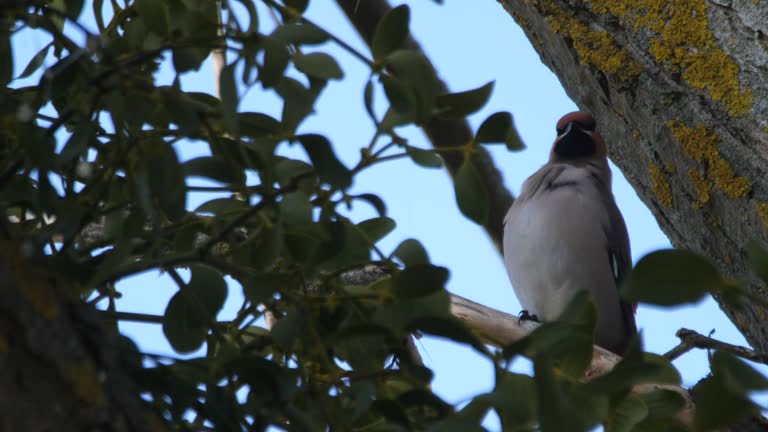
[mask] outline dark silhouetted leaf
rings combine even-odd
[[[182,292],[177,292],[170,300],[164,314],[162,328],[164,334],[175,351],[182,353],[187,353],[192,352],[200,348],[205,340],[207,332],[207,326],[203,323],[199,322],[193,309],[183,297]]]
[[[428,255],[426,251],[419,241],[414,239],[408,239],[400,243],[393,253],[392,255],[400,259],[407,267],[421,265],[430,263]]]
[[[372,194],[361,194],[353,197],[356,199],[360,199],[365,201],[369,203],[379,214],[379,216],[385,216],[387,212],[386,206],[384,202],[381,198],[376,195]]]
[[[270,88],[275,86],[280,82],[283,77],[284,72],[290,61],[290,55],[285,43],[276,39],[269,37],[264,37],[260,39],[264,49],[264,64],[260,71],[259,79],[265,88]]]
[[[270,36],[285,43],[300,45],[310,45],[321,44],[329,40],[329,34],[313,24],[304,22],[291,22],[278,27]]]
[[[755,274],[765,282],[768,282],[768,247],[761,241],[754,240],[748,244],[748,252],[750,267]]]
[[[488,117],[477,130],[475,140],[479,143],[491,144],[496,143],[504,143],[509,150],[515,151],[524,149],[525,147],[520,138],[514,125],[512,115],[507,112],[497,112]]]
[[[678,250],[661,250],[649,254],[642,258],[628,275],[622,287],[622,294],[627,301],[634,302],[641,302],[665,306],[672,306],[699,301],[709,292],[718,290],[724,287],[724,283],[717,270],[707,259],[688,251]]]
[[[168,33],[169,23],[169,11],[167,3],[162,1],[148,0],[136,0],[135,6],[140,18],[143,19],[146,26],[149,30],[159,36],[164,36]]]
[[[606,425],[607,430],[618,432],[631,432],[635,426],[639,424],[648,415],[649,410],[642,399],[634,395],[630,394],[615,407]]]
[[[329,141],[324,136],[315,134],[296,135],[296,139],[300,142],[304,148],[313,164],[321,181],[330,185],[335,188],[344,189],[350,186],[352,182],[352,176],[350,170],[345,167],[336,157]]]
[[[377,242],[395,229],[396,225],[395,221],[393,219],[386,217],[377,217],[379,218],[374,218],[363,221],[357,224],[357,226],[364,234],[372,244]]]
[[[442,166],[442,158],[433,151],[426,150],[408,145],[405,145],[406,152],[411,158],[415,163],[421,166],[431,168],[438,168]]]
[[[50,42],[44,47],[36,54],[32,58],[27,65],[21,74],[16,78],[19,79],[28,77],[31,75],[41,66],[54,42]]]
[[[307,195],[302,192],[287,193],[280,203],[281,214],[286,225],[287,226],[302,226],[312,224],[312,206]]]
[[[344,75],[342,70],[334,58],[327,54],[320,52],[314,52],[305,54],[297,53],[294,57],[294,63],[297,69],[306,74],[322,79],[342,79]]]
[[[461,118],[480,110],[487,102],[492,92],[494,85],[493,80],[480,87],[472,90],[462,92],[439,95],[436,101],[437,108],[441,117],[452,118]]]
[[[244,173],[233,168],[232,164],[221,158],[205,156],[192,159],[181,165],[185,176],[190,177],[202,177],[228,184],[243,184],[245,180]]]
[[[488,218],[489,204],[488,193],[479,172],[475,166],[471,158],[467,157],[461,165],[454,178],[454,184],[456,200],[459,208],[466,217],[481,225],[485,224]]]
[[[403,4],[388,11],[377,24],[376,28],[373,35],[371,46],[372,53],[375,59],[380,60],[392,52],[402,48],[409,33],[409,28],[410,11],[408,6]]]
[[[195,213],[212,213],[220,216],[234,213],[238,213],[247,209],[248,207],[248,203],[239,199],[231,198],[217,198],[203,203],[195,209]]]
[[[162,211],[169,219],[174,220],[180,218],[184,214],[186,202],[186,188],[183,171],[173,148],[167,144],[160,141],[146,147],[146,151],[140,159],[135,173],[134,180],[139,202],[146,213],[156,223],[160,223],[160,215],[157,210]]]
[[[428,264],[410,265],[395,277],[395,291],[399,297],[419,297],[431,294],[444,288],[449,276],[449,271],[445,268]]]
[[[223,119],[226,129],[233,134],[237,134],[239,124],[237,114],[237,110],[239,102],[238,94],[234,76],[235,63],[227,66],[221,71],[220,80],[220,93]]]

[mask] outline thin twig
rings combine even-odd
[[[690,350],[694,348],[709,349],[714,349],[730,353],[748,360],[759,363],[768,364],[768,355],[748,348],[720,341],[698,333],[689,329],[682,328],[677,331],[676,335],[682,342],[664,355],[668,360],[673,360]]]

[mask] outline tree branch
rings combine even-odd
[[[689,329],[682,328],[677,331],[676,335],[682,342],[664,355],[668,360],[673,360],[694,348],[709,349],[714,349],[727,352],[751,361],[766,364],[768,364],[768,355],[756,351],[748,348],[720,341],[698,333]]]

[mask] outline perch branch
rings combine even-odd
[[[694,348],[709,349],[714,349],[727,352],[751,361],[768,364],[768,355],[748,348],[723,342],[701,334],[689,329],[682,328],[677,331],[676,335],[682,342],[664,355],[668,360],[673,360]]]

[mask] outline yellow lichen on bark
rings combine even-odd
[[[673,203],[673,197],[671,188],[662,169],[657,164],[653,163],[649,167],[652,183],[651,190],[660,204],[667,208],[671,208]]]
[[[768,203],[757,203],[756,206],[759,215],[763,221],[764,224],[766,229],[768,229]]]
[[[704,166],[707,176],[731,199],[744,197],[752,188],[747,178],[736,175],[730,163],[724,159],[717,149],[720,139],[716,134],[701,126],[694,128],[687,127],[677,120],[666,123],[686,153],[692,158]]]
[[[693,203],[693,207],[697,209],[702,207],[709,202],[711,190],[711,182],[704,177],[699,170],[695,168],[691,168],[688,172],[689,179],[693,187],[699,198],[699,200]]]
[[[673,71],[681,71],[683,77],[691,87],[706,90],[714,101],[723,102],[731,115],[744,115],[750,111],[752,103],[752,94],[751,89],[742,90],[738,75],[739,69],[737,65],[718,45],[708,25],[707,10],[707,2],[699,0],[676,0],[672,2],[661,2],[654,0],[638,0],[634,2],[609,0],[593,0],[588,3],[596,13],[616,15],[637,30],[643,26],[657,35],[651,38],[649,51],[660,64]]]
[[[552,31],[572,40],[573,44],[582,64],[594,67],[605,73],[613,75],[624,81],[636,78],[642,70],[641,66],[622,48],[608,32],[593,30],[575,18],[569,13],[556,7],[543,2],[542,6],[543,12],[547,15],[546,20]]]

